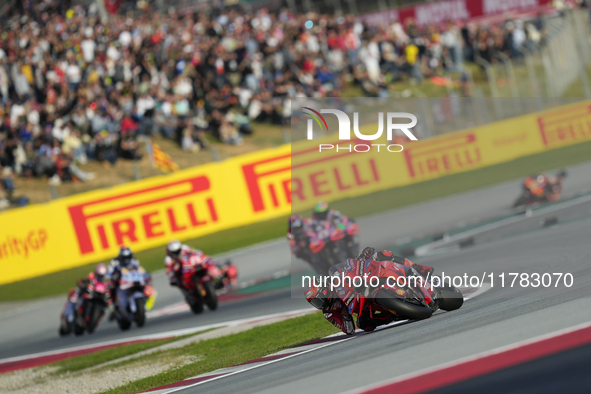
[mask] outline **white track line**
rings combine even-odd
[[[415,249],[415,255],[422,257],[437,253],[432,249],[447,245],[462,239],[468,237],[487,231],[502,227],[509,224],[515,223],[535,217],[567,208],[572,206],[591,201],[591,195],[585,195],[571,200],[562,202],[546,207],[539,208],[530,216],[524,215],[514,216],[481,226],[475,228],[470,230],[453,235],[440,240],[423,245]],[[449,245],[451,247],[458,245]]]
[[[236,371],[209,379],[185,386],[175,388],[168,391],[161,391],[167,394],[176,392],[214,381],[223,378],[241,373],[262,367],[271,364],[307,353],[327,347],[339,343],[349,340],[353,339],[357,336],[350,336],[352,337],[345,338],[340,341],[330,342],[315,348],[296,353],[285,357],[258,364],[248,368]]]
[[[210,379],[206,379],[189,385],[172,388],[170,390],[164,389],[153,391],[158,394],[169,394],[210,382],[258,368],[303,354],[322,349],[326,347],[362,336],[371,334],[375,332],[401,325],[411,322],[411,320],[400,320],[384,326],[378,327],[372,332],[358,332],[351,336],[348,336],[342,333],[338,333],[330,335],[321,339],[336,337],[340,336],[344,337],[342,340],[328,343],[324,345],[322,345],[280,358],[265,362],[260,363],[253,366],[217,376]],[[491,289],[491,285],[485,284],[469,296],[465,297],[465,301],[472,299]],[[197,378],[201,376],[205,377],[209,374],[213,374],[214,370],[206,373],[185,379],[183,380],[188,380]],[[298,349],[297,348],[286,349],[280,352],[264,356],[267,357],[279,355],[283,352]],[[226,368],[222,368],[221,371],[232,368],[237,366],[231,366]],[[145,393],[149,393],[152,391],[147,391]]]
[[[255,317],[241,319],[211,324],[184,329],[180,329],[163,332],[132,337],[96,343],[94,344],[84,345],[61,349],[8,358],[0,359],[0,365],[5,363],[58,354],[110,345],[136,341],[141,340],[152,340],[164,338],[175,337],[196,333],[210,329],[228,326],[233,326],[282,317],[288,318],[308,313],[317,312],[312,307],[309,308],[277,313]]]

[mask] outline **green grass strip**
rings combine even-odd
[[[51,366],[60,368],[53,373],[55,374],[62,374],[68,372],[73,372],[96,366],[106,362],[114,360],[156,347],[167,343],[174,342],[187,336],[148,341],[129,344],[106,349],[92,353],[73,357],[50,364]]]
[[[357,217],[381,212],[486,186],[514,179],[550,169],[577,164],[591,159],[591,142],[585,142],[524,157],[508,162],[443,177],[419,183],[378,192],[363,196],[341,200],[333,203],[333,207],[352,217]],[[223,231],[187,241],[189,245],[200,248],[206,253],[213,255],[284,236],[287,228],[287,217],[279,218]],[[0,301],[16,301],[66,293],[69,287],[73,286],[76,280],[85,275],[94,268],[94,263],[75,268],[0,286]],[[149,271],[163,268],[164,246],[144,251],[136,254],[145,268]],[[515,197],[520,192],[516,188]]]
[[[172,383],[211,371],[239,364],[324,337],[339,331],[326,321],[321,313],[311,314],[256,328],[243,332],[205,341],[178,349],[174,349],[153,355],[155,360],[162,360],[167,361],[183,357],[195,357],[199,361],[163,372],[154,376],[138,380],[105,392],[111,394],[127,394],[136,393],[160,386]]]

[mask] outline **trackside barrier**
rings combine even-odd
[[[138,251],[162,245],[172,238],[187,239],[289,214],[294,203],[294,210],[306,209],[319,200],[331,201],[424,181],[446,175],[509,161],[519,157],[585,141],[591,140],[591,100],[579,103],[405,144],[403,153],[351,152],[345,149],[318,152],[318,143],[344,144],[331,134],[322,140],[298,142],[184,170],[178,172],[17,209],[0,214],[0,285],[107,259],[116,254],[119,246],[125,243]],[[385,140],[372,142],[386,144]]]

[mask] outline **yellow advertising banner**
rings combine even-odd
[[[106,189],[81,194],[0,214],[0,284],[12,282],[110,258],[125,244],[138,251],[162,245],[173,238],[186,239],[289,214],[293,205],[294,211],[308,208],[320,200],[331,201],[365,194],[508,161],[523,156],[591,139],[591,102],[583,101],[575,104],[422,140],[404,143],[404,151],[396,153],[373,148],[367,152],[355,152],[350,146],[366,143],[361,140],[339,141],[337,135],[330,135],[321,140],[299,142],[236,157],[217,163],[213,163]],[[336,145],[334,149],[319,152],[319,143]],[[385,138],[372,144],[389,144]]]

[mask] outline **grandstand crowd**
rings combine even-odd
[[[518,57],[524,48],[543,45],[545,30],[542,16],[526,23],[518,20],[488,26],[471,23],[448,23],[420,27],[411,22],[367,26],[350,16],[341,17],[294,13],[287,9],[275,13],[262,9],[252,13],[244,13],[237,10],[213,10],[211,14],[170,12],[159,14],[147,8],[132,10],[133,14],[110,14],[106,23],[102,22],[95,4],[87,8],[66,1],[24,1],[3,16],[0,34],[0,170],[4,192],[14,189],[13,177],[46,176],[53,182],[89,179],[93,176],[77,167],[92,159],[115,164],[119,160],[140,159],[139,147],[142,137],[157,134],[176,140],[182,149],[194,151],[208,148],[208,134],[224,143],[241,145],[244,136],[253,133],[251,121],[286,124],[290,115],[290,98],[301,96],[339,96],[343,88],[358,84],[367,96],[389,96],[388,84],[401,79],[414,79],[417,83],[445,71],[461,71],[463,61],[474,61],[475,55],[493,63],[497,52]],[[304,26],[309,19],[314,27]]]

